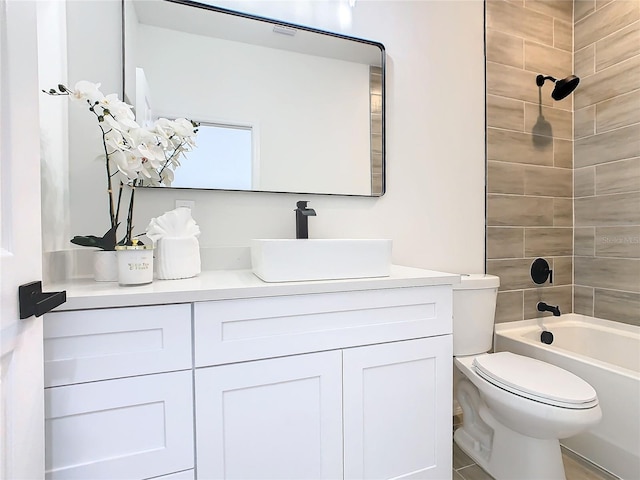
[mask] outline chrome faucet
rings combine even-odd
[[[537,305],[537,310],[541,312],[545,312],[546,311],[550,312],[555,316],[560,316],[561,314],[559,307],[560,306],[552,306],[547,304],[543,302],[538,302]]]
[[[311,208],[307,208],[307,201],[299,201],[296,203],[297,207],[295,210],[296,214],[296,239],[308,239],[308,216],[316,216],[316,212]]]

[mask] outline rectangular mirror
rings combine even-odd
[[[385,193],[384,102],[385,49],[382,44],[184,0],[124,0],[124,99],[135,107],[137,122],[143,125],[160,117],[172,118],[185,117],[200,123],[196,147],[177,169],[173,187],[187,188],[371,196],[381,196]]]

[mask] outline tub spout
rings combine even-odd
[[[546,304],[545,302],[538,302],[537,305],[537,310],[541,312],[547,311],[552,313],[554,317],[555,316],[560,316],[561,314],[559,307]]]

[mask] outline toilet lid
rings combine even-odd
[[[590,408],[597,405],[598,401],[596,393],[592,386],[579,377],[559,367],[535,359],[514,354],[510,352],[500,352],[476,357],[473,362],[476,373],[489,382],[498,387],[529,399],[550,405],[575,409]]]

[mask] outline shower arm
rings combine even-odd
[[[536,82],[537,86],[542,87],[543,85],[546,80],[552,80],[553,82],[557,82],[557,79],[551,76],[546,76],[539,74],[541,75],[537,75],[536,80]]]
[[[579,76],[571,75],[563,79],[559,80],[551,76],[547,76],[540,74],[536,76],[536,84],[541,89],[546,80],[551,80],[556,84],[551,95],[553,99],[557,101],[565,98],[575,90],[580,81]]]

